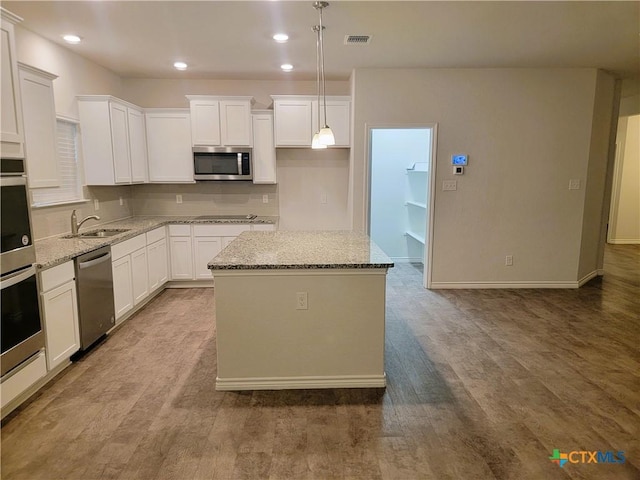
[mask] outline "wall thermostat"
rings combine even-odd
[[[455,155],[452,155],[452,165],[457,166],[466,166],[468,163],[468,156],[465,154],[459,154]]]
[[[464,166],[453,165],[453,174],[460,175],[464,174]]]

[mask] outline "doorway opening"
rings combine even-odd
[[[429,289],[431,285],[434,188],[435,175],[436,124],[424,125],[368,126],[368,166],[369,170],[368,233],[372,240],[396,263],[419,263],[423,265],[423,286]]]

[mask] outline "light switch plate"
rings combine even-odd
[[[569,190],[579,190],[580,188],[580,179],[570,179],[569,184]]]

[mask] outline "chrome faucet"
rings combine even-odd
[[[71,232],[73,236],[78,235],[78,231],[84,222],[91,219],[100,220],[100,217],[96,215],[87,216],[79,222],[77,222],[76,210],[75,209],[72,211],[71,220]]]

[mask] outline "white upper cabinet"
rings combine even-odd
[[[257,111],[252,115],[253,143],[253,184],[276,184],[276,153],[274,144],[273,113],[268,111],[257,113]]]
[[[189,111],[185,109],[147,109],[145,114],[149,171],[150,183],[195,183],[193,169],[193,156],[191,146],[191,124]]]
[[[18,75],[17,59],[15,49],[14,24],[23,20],[2,8],[1,13],[1,44],[0,59],[1,63],[0,76],[0,85],[1,89],[0,104],[1,121],[0,126],[0,152],[2,158],[24,158],[24,143],[22,109]]]
[[[19,64],[19,75],[23,109],[24,131],[26,158],[26,164],[30,188],[55,187],[60,185],[58,162],[56,134],[56,116],[53,89],[53,80],[58,77],[51,74],[27,65]]]
[[[141,183],[148,183],[147,156],[144,122],[144,117],[140,108],[111,96],[110,95],[78,96],[78,102],[86,185],[107,185]]]
[[[192,146],[252,146],[251,111],[252,97],[225,97],[201,95],[186,95],[190,102]]]
[[[333,131],[336,143],[333,147],[350,147],[350,100],[346,99],[336,100],[331,100],[327,97],[326,106],[326,122]],[[320,131],[318,130],[325,125],[318,126],[318,100],[312,101],[312,128],[313,132]],[[320,102],[320,112],[321,122],[324,118],[324,103]]]
[[[277,95],[271,97],[274,101],[274,134],[276,147],[310,147],[313,134],[318,131],[318,102],[316,96]],[[350,148],[350,96],[332,96],[327,98],[327,123],[331,128],[336,139],[335,147]],[[324,108],[320,108],[321,121],[324,125]]]
[[[312,111],[312,101],[307,98],[297,98],[290,96],[277,97],[271,96],[274,100],[275,144],[276,147],[310,147],[313,134],[311,121]]]

